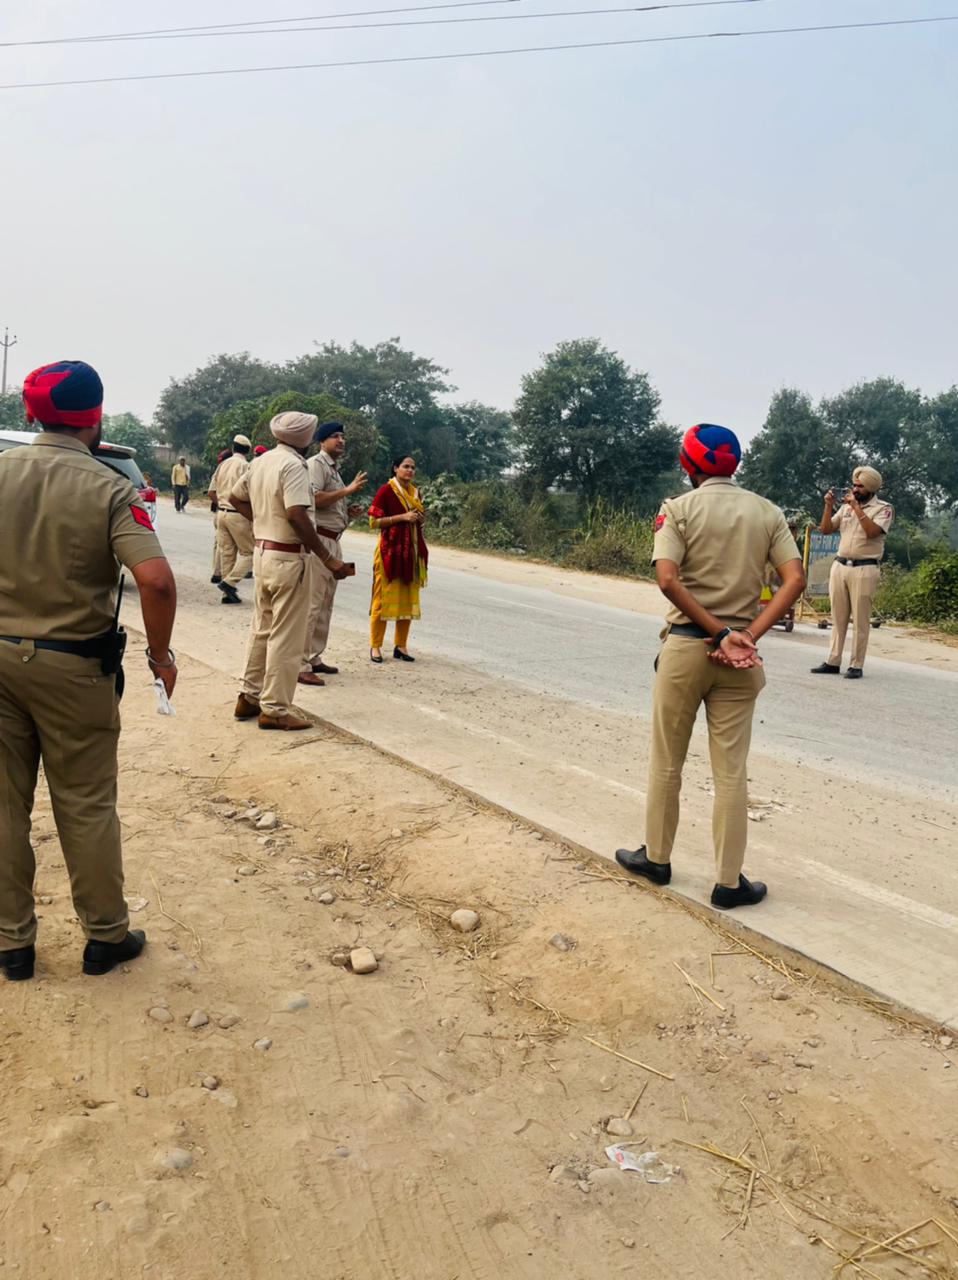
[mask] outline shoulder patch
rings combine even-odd
[[[132,504],[130,506],[131,513],[135,521],[141,526],[151,531],[154,531],[154,527],[146,510],[136,505]]]
[[[667,518],[665,513],[659,513],[656,517],[654,527],[655,532],[657,532],[662,528],[665,523]]]

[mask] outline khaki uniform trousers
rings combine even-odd
[[[257,549],[254,555],[255,599],[245,674],[241,689],[248,700],[259,705],[262,712],[272,716],[290,715],[302,662],[309,608],[309,596],[306,583],[307,564],[303,555]]]
[[[715,796],[713,810],[713,839],[716,861],[716,883],[737,887],[747,845],[747,762],[755,701],[765,684],[763,669],[737,670],[716,665],[709,658],[705,643],[697,638],[667,636],[660,653],[653,693],[652,736],[646,813],[646,843],[649,860],[660,864],[669,863],[678,823],[682,771],[699,705],[705,703]]]
[[[220,561],[220,571],[223,582],[235,588],[245,577],[252,567],[253,562],[254,542],[252,524],[243,516],[237,512],[220,511],[218,515],[217,528],[217,544]]]
[[[31,818],[40,761],[44,767],[62,852],[69,872],[73,904],[87,938],[116,944],[126,936],[129,920],[124,896],[120,825],[116,811],[117,787],[117,745],[121,721],[114,677],[101,674],[99,661],[35,648],[30,640],[14,644],[0,640],[0,951],[34,944],[37,930],[33,891],[36,863],[30,840]]]
[[[835,561],[831,567],[829,585],[833,624],[831,646],[826,661],[832,665],[840,665],[849,622],[852,621],[854,630],[850,666],[858,668],[863,667],[869,641],[872,605],[880,584],[880,569],[878,565],[865,565],[859,566],[843,565]]]
[[[306,648],[302,669],[307,670],[320,663],[327,645],[337,581],[331,572],[317,556],[310,555],[307,570],[307,580],[309,588],[310,604],[306,635]],[[327,552],[336,559],[340,558],[340,549],[338,540],[327,538],[320,535],[320,540]]]
[[[221,563],[218,538],[219,511],[213,513],[213,544],[211,574],[213,576],[221,577]]]

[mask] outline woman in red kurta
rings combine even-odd
[[[382,648],[388,619],[396,620],[393,658],[408,662],[415,661],[406,649],[411,619],[420,617],[419,595],[427,580],[428,552],[422,530],[425,519],[424,506],[414,482],[417,464],[411,456],[405,455],[393,460],[393,478],[378,490],[369,509],[371,527],[380,530],[380,535],[374,556],[371,614],[371,661],[382,664]]]

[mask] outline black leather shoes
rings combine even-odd
[[[851,666],[846,670],[844,678],[851,679],[858,679],[863,678],[863,671],[861,668],[851,667]]]
[[[394,659],[410,663],[415,662],[415,658],[406,652],[402,650],[398,647],[394,647],[393,656]]]
[[[339,673],[338,667],[328,665],[322,662],[312,665],[312,671],[317,674],[328,675],[334,675]]]
[[[671,877],[671,863],[659,864],[652,862],[648,859],[645,845],[636,850],[618,849],[614,855],[618,864],[631,873],[642,876],[660,886],[669,885]]]
[[[130,930],[123,941],[114,944],[91,940],[87,942],[83,954],[83,973],[92,976],[99,976],[108,973],[117,965],[137,958],[142,952],[146,942],[145,932],[141,930]]]
[[[724,909],[730,909],[741,906],[758,904],[767,896],[767,886],[761,882],[749,882],[744,875],[740,874],[738,886],[734,888],[718,885],[714,886],[711,896],[711,905]]]
[[[223,599],[222,603],[231,604],[237,604],[241,603],[241,598],[235,588],[225,581],[221,581],[218,585],[220,590],[223,594]]]
[[[211,584],[219,584],[222,580],[220,575],[213,574],[210,579]]]
[[[824,662],[818,666],[810,669],[812,674],[840,674],[840,666]]]
[[[11,981],[21,981],[33,978],[35,961],[35,947],[31,945],[0,952],[0,966],[3,970],[7,979]]]

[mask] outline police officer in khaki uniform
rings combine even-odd
[[[210,501],[210,507],[213,517],[213,541],[211,575],[211,583],[218,584],[222,578],[219,547],[217,538],[218,518],[218,511],[215,491],[213,487],[216,472],[215,469],[208,488],[208,497]],[[217,455],[217,467],[231,456],[231,449],[224,449]]]
[[[219,554],[221,580],[217,584],[223,596],[221,603],[225,605],[241,604],[241,598],[236,588],[252,568],[254,547],[252,526],[249,520],[231,505],[230,496],[233,489],[248,468],[252,443],[245,435],[239,434],[233,438],[231,454],[218,465],[210,482],[210,496],[217,512],[216,525],[217,547]]]
[[[741,874],[747,840],[747,760],[755,700],[766,683],[756,642],[788,610],[804,589],[803,564],[782,512],[772,503],[732,483],[741,455],[736,435],[722,426],[702,424],[686,432],[680,459],[692,482],[692,491],[664,503],[657,518],[653,552],[658,585],[671,604],[653,692],[652,734],[646,813],[646,844],[636,850],[617,850],[616,859],[623,867],[662,886],[671,882],[670,858],[678,823],[682,771],[698,708],[705,703],[714,786],[713,835],[717,872],[711,902],[722,909],[754,904],[766,897],[766,886]],[[767,563],[774,565],[782,584],[763,610],[757,612]]]
[[[303,655],[310,599],[306,583],[306,556],[315,554],[338,580],[351,573],[337,557],[330,554],[314,528],[309,513],[314,504],[305,457],[317,429],[317,416],[290,411],[276,416],[269,425],[278,445],[245,471],[231,491],[230,505],[252,521],[255,546],[255,607],[244,678],[234,715],[241,720],[257,717],[260,729],[295,730],[307,729],[311,723],[294,714],[292,705]]]
[[[146,939],[142,931],[131,931],[124,894],[120,826],[116,812],[121,648],[114,623],[120,565],[131,571],[139,590],[151,670],[172,694],[177,675],[169,643],[176,607],[175,583],[145,508],[129,481],[91,455],[100,441],[103,389],[97,373],[83,362],[63,361],[37,369],[26,378],[23,393],[28,419],[43,426],[32,444],[0,453],[0,645],[0,965],[9,980],[29,979],[34,971],[37,924],[34,909],[35,856],[29,839],[38,768],[42,761],[62,851],[69,872],[74,908],[88,940],[83,955],[83,973],[97,976],[139,955]]]
[[[314,520],[317,532],[330,555],[339,556],[339,542],[350,521],[364,512],[361,505],[349,503],[349,498],[360,492],[366,482],[366,473],[360,471],[349,485],[345,484],[339,471],[339,464],[346,452],[346,437],[342,423],[329,422],[318,426],[315,439],[321,446],[319,452],[308,460],[309,476],[314,495]],[[322,675],[338,675],[338,668],[324,663],[323,657],[327,644],[337,583],[336,578],[317,557],[311,556],[308,562],[307,574],[310,596],[310,607],[306,636],[306,650],[298,682],[312,685],[323,684]]]
[[[892,506],[877,497],[883,483],[881,474],[869,465],[854,469],[852,487],[838,511],[834,511],[835,499],[833,491],[826,493],[820,531],[825,534],[841,531],[838,553],[831,567],[829,583],[833,627],[830,651],[824,663],[812,669],[813,674],[839,674],[843,649],[850,619],[853,624],[854,632],[850,664],[845,673],[846,679],[862,678],[870,631],[872,605],[880,584],[880,563],[885,551],[885,537],[895,518]]]

